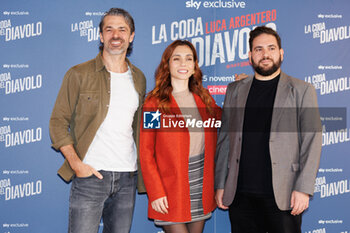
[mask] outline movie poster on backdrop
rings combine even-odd
[[[313,73],[305,75],[305,81],[313,84],[317,91],[319,103],[324,114],[321,114],[321,119],[323,123],[322,142],[322,158],[315,185],[315,192],[313,200],[311,204],[315,206],[312,211],[305,213],[309,222],[309,226],[304,228],[309,232],[349,232],[349,228],[348,219],[349,211],[344,203],[348,203],[350,199],[350,185],[349,157],[347,152],[350,140],[348,113],[349,104],[347,100],[349,97],[350,83],[349,76],[349,65],[345,62],[349,49],[349,20],[344,12],[341,8],[335,9],[330,10],[323,10],[314,15],[313,20],[308,22],[304,27],[304,37],[322,52],[322,59],[315,60]],[[342,127],[334,129],[327,123],[336,124],[343,121]],[[344,108],[342,113],[337,112],[336,107]]]
[[[305,55],[299,57],[305,63],[299,67],[308,67],[300,71],[301,75],[301,79],[314,85],[318,96],[318,100],[320,108],[322,125],[322,151],[321,162],[315,184],[314,196],[310,204],[310,208],[304,215],[303,231],[308,232],[349,232],[349,228],[348,219],[349,211],[344,203],[348,203],[350,199],[350,173],[348,164],[349,162],[348,150],[350,138],[348,124],[349,124],[348,115],[349,102],[348,102],[350,86],[349,77],[350,68],[347,62],[349,51],[349,41],[350,37],[349,30],[349,18],[347,12],[347,4],[341,5],[325,2],[323,6],[317,5],[314,9],[310,10],[310,14],[303,16],[298,24],[297,43],[301,41],[305,44]]]
[[[209,1],[200,2],[196,1],[186,1],[186,8],[190,8],[195,13],[187,14],[182,18],[166,23],[158,23],[152,26],[152,45],[159,45],[179,39],[183,39],[191,41],[197,51],[199,61],[198,62],[203,72],[203,84],[214,97],[219,105],[223,106],[223,97],[226,92],[226,87],[228,83],[235,81],[235,75],[239,71],[250,72],[250,64],[248,59],[249,45],[249,32],[255,27],[261,25],[266,25],[277,30],[277,24],[278,14],[276,9],[260,9],[256,10],[247,7],[250,6],[244,2],[239,2],[242,4],[234,5],[239,9],[224,9],[228,8],[223,6],[231,6],[229,1],[221,4],[209,4]],[[207,14],[208,8],[215,8],[214,15]],[[192,17],[198,13],[199,17]],[[203,13],[199,13],[202,8]]]
[[[32,48],[43,41],[46,34],[44,31],[45,23],[42,16],[29,8],[1,6],[0,17],[0,44],[1,49],[0,70],[0,154],[1,158],[0,169],[0,203],[1,207],[0,222],[0,228],[2,232],[33,232],[40,223],[31,217],[37,206],[43,205],[45,197],[46,185],[46,180],[36,164],[44,154],[41,153],[47,142],[45,138],[47,133],[45,119],[40,111],[42,106],[41,101],[45,91],[46,74],[44,70],[37,67],[37,61],[39,54],[35,54],[26,48]],[[41,218],[45,215],[38,214]]]

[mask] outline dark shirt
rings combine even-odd
[[[269,145],[270,130],[272,117],[273,107],[280,75],[275,78],[267,81],[261,81],[254,78],[252,85],[249,92],[245,108],[242,142],[242,148],[240,160],[238,183],[238,192],[273,195],[272,180],[272,172]]]

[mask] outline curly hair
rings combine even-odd
[[[208,90],[203,87],[202,82],[202,73],[199,67],[197,54],[195,49],[191,42],[184,40],[176,40],[167,47],[163,53],[160,64],[158,66],[155,73],[155,81],[156,79],[155,88],[149,92],[146,101],[151,98],[156,98],[158,101],[158,107],[162,112],[166,113],[170,113],[170,107],[171,95],[173,88],[171,85],[171,77],[169,65],[169,61],[173,53],[177,46],[187,46],[192,50],[195,66],[195,73],[190,77],[189,82],[189,90],[193,93],[199,96],[205,105],[207,110],[210,115],[214,114],[213,107],[213,100]]]

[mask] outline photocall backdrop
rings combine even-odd
[[[49,1],[43,0],[2,0],[0,7],[0,222],[0,233],[28,232],[33,233],[49,232],[56,233],[67,232],[68,216],[68,203],[70,184],[66,184],[56,173],[63,161],[63,156],[52,149],[48,127],[50,115],[65,72],[72,66],[94,58],[98,52],[99,36],[98,24],[103,13],[112,7],[124,8],[134,17],[136,26],[134,50],[129,59],[144,72],[147,78],[147,92],[154,88],[154,73],[164,50],[174,39],[187,39],[196,46],[200,65],[204,75],[203,82],[219,105],[222,106],[227,84],[234,81],[234,74],[253,73],[248,60],[248,45],[249,33],[254,27],[265,24],[277,30],[282,39],[282,46],[285,52],[282,70],[288,74],[311,83],[316,87],[323,125],[323,144],[321,162],[315,185],[315,194],[303,218],[302,230],[306,233],[350,233],[350,142],[350,138],[347,115],[350,104],[350,42],[350,2],[346,0],[285,1],[263,0],[130,0],[126,1],[116,0],[74,0]],[[147,195],[137,195],[134,217],[131,232],[157,233],[163,231],[147,219]],[[230,226],[227,211],[216,210],[205,226],[204,233],[230,233]],[[341,127],[335,128],[327,126],[342,122]]]

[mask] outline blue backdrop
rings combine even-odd
[[[285,1],[263,0],[130,0],[126,1],[116,0],[74,0],[49,1],[45,0],[2,0],[0,7],[0,177],[0,232],[46,232],[66,232],[68,219],[68,201],[70,185],[63,182],[56,172],[63,162],[63,157],[51,148],[48,127],[49,118],[64,74],[70,67],[95,57],[98,52],[99,34],[98,26],[102,13],[112,7],[124,8],[133,15],[136,25],[136,34],[133,53],[129,59],[144,72],[147,78],[147,92],[154,87],[154,71],[166,46],[176,39],[186,39],[195,43],[204,77],[204,84],[210,91],[218,104],[222,106],[227,83],[234,81],[234,73],[253,73],[248,61],[248,34],[255,26],[267,24],[279,32],[285,53],[282,69],[288,74],[314,84],[317,89],[319,104],[322,108],[323,136],[323,147],[320,167],[315,186],[315,194],[304,216],[302,230],[306,233],[316,232],[341,233],[350,232],[350,156],[350,135],[346,117],[350,94],[349,62],[350,58],[350,2],[346,0],[305,0]],[[131,232],[162,232],[147,217],[147,195],[137,195],[134,218]],[[217,209],[204,228],[206,233],[230,233],[228,213]],[[328,126],[341,121],[341,127],[333,128]],[[334,107],[341,108],[341,112],[335,111]]]

